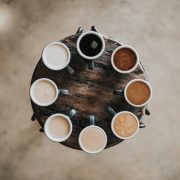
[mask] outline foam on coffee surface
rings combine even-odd
[[[122,113],[124,114],[119,114],[115,119],[113,125],[114,130],[116,133],[117,134],[121,137],[127,138],[128,137],[132,136],[136,131],[138,127],[138,124],[136,118],[132,115],[128,113]]]
[[[68,60],[68,53],[67,51],[62,45],[58,44],[54,44],[49,46],[48,47],[46,50],[45,54],[46,60],[46,64],[47,64],[51,67],[56,69],[58,68],[62,68],[67,64]]]
[[[124,48],[117,50],[117,51],[114,56],[114,60],[113,58],[115,66],[120,70],[125,71],[132,69],[136,63],[136,58],[137,58],[135,53],[132,50],[128,48]]]
[[[106,142],[106,138],[103,132],[99,128],[95,127],[90,127],[92,128],[87,128],[81,135],[81,139],[80,139],[82,144],[85,149],[91,152],[95,152],[99,150],[104,147]]]
[[[56,95],[56,90],[53,84],[50,82],[46,80],[43,80],[39,81],[33,85],[32,90],[32,94],[35,100],[40,103],[42,104],[46,104],[53,101],[55,99]]]
[[[129,101],[134,104],[136,105],[140,105],[146,103],[148,100],[150,96],[150,89],[148,85],[143,82],[139,81],[135,81],[137,82],[134,82],[128,86],[126,94]]]
[[[55,138],[62,138],[64,137],[69,133],[70,127],[68,122],[64,117],[60,116],[56,116],[54,117],[49,121],[48,126],[48,131],[49,135]]]

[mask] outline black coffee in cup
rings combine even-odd
[[[82,53],[86,56],[92,57],[97,55],[102,51],[103,45],[101,38],[95,34],[87,34],[85,35],[81,38],[81,39],[79,43],[79,47]]]

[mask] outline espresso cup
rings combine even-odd
[[[92,30],[93,31],[88,31],[81,34],[78,39],[77,42],[77,50],[78,52],[84,59],[89,60],[89,69],[93,69],[94,67],[94,61],[92,60],[99,58],[97,57],[101,56],[105,49],[105,42],[102,35],[99,33]]]
[[[95,125],[94,122],[94,116],[90,115],[89,118],[90,125],[84,128],[80,133],[78,140],[80,146],[82,150],[88,153],[90,153],[92,154],[101,152],[106,146],[107,142],[107,136],[104,130],[100,127]]]
[[[43,50],[42,55],[42,59],[45,66],[50,69],[53,70],[58,71],[56,70],[61,70],[65,68],[66,68],[69,73],[72,74],[74,73],[74,70],[68,65],[70,61],[71,57],[70,51],[68,47],[63,43],[59,42],[51,42],[53,43],[49,43]]]
[[[38,105],[41,106],[48,106],[54,103],[58,97],[58,95],[68,95],[68,90],[62,89],[58,89],[56,84],[51,80],[46,78],[42,78],[33,82],[30,89],[30,96],[33,102]]]
[[[111,61],[112,67],[113,67],[115,71],[125,74],[130,73],[135,70],[138,66],[139,62],[139,56],[137,52],[133,47],[125,45],[123,45],[118,47],[113,51],[113,52],[111,56]]]
[[[130,81],[129,81],[125,87],[125,89],[123,90],[115,90],[115,93],[121,96],[124,96],[127,102],[132,106],[137,107],[141,107],[147,105],[150,101],[152,97],[152,90],[151,86],[146,80],[140,79],[134,79]]]
[[[68,116],[63,114],[58,113],[56,114],[51,115],[46,121],[44,125],[44,131],[47,137],[51,140],[55,142],[62,142],[68,139],[70,136],[72,132],[72,124],[71,119],[76,113],[77,112],[73,109],[72,108],[69,112]]]
[[[117,138],[125,140],[125,139],[129,139],[133,137],[138,133],[140,125],[139,126],[139,121],[137,117],[132,113],[128,111],[123,111],[116,113],[109,105],[108,110],[113,116],[111,123],[111,129],[113,133]]]

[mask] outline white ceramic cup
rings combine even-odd
[[[59,113],[51,115],[46,121],[44,125],[44,131],[47,137],[51,140],[55,142],[62,142],[68,139],[70,136],[71,135],[73,126],[72,125],[71,119],[76,113],[77,112],[73,109],[71,109],[68,115],[69,116],[62,114]],[[52,121],[54,117],[57,117],[58,116],[62,117],[68,122],[69,126],[69,131],[65,136],[57,137],[51,133],[50,134],[49,125],[50,121]]]
[[[102,35],[100,33],[93,31],[87,31],[83,33],[79,36],[79,37],[77,41],[77,50],[80,55],[84,58],[90,60],[96,59],[97,58],[102,55],[103,51],[104,53],[105,46],[105,42]],[[97,36],[98,36],[102,43],[102,48],[101,50],[97,55],[93,56],[88,56],[82,53],[80,47],[80,45],[81,39],[85,36],[90,34],[93,34]]]
[[[133,137],[138,133],[140,125],[139,126],[139,121],[135,114],[132,113],[128,111],[122,111],[117,113],[110,107],[108,107],[108,111],[113,115],[113,118],[111,122],[111,129],[114,135],[120,139],[124,139],[123,140],[132,138]],[[114,129],[114,125],[113,127],[115,119],[119,116],[119,115],[124,114],[124,113],[132,115],[135,119],[137,124],[137,128],[135,132],[130,136],[126,137],[120,136],[119,133],[118,135]]]
[[[45,66],[50,69],[53,70],[58,71],[56,70],[61,70],[65,68],[66,68],[69,73],[72,74],[74,73],[74,70],[68,65],[70,61],[71,58],[71,54],[69,49],[64,43],[58,42],[52,42],[48,44],[43,50],[42,55],[42,59]],[[54,45],[58,45],[61,49],[61,47],[66,50],[67,54],[67,59],[66,63],[62,64],[64,65],[58,66],[53,66],[49,63],[48,62],[46,54],[48,50],[49,47]]]
[[[124,96],[127,102],[131,105],[135,107],[141,107],[147,105],[150,101],[152,97],[152,89],[150,84],[146,81],[142,79],[134,79],[130,81],[129,81],[125,87],[124,92]],[[130,84],[131,86],[131,84],[135,82],[142,82],[146,84],[149,88],[150,92],[150,95],[148,99],[145,103],[141,104],[140,105],[134,104],[131,102],[129,100],[127,96],[127,90]]]
[[[88,153],[93,154],[101,152],[106,146],[107,142],[107,136],[104,130],[100,127],[95,125],[94,122],[94,116],[90,115],[92,116],[89,116],[90,125],[84,128],[80,133],[78,140],[80,146],[83,151]],[[84,132],[88,130],[90,128],[95,128],[99,129],[102,133],[103,135],[104,133],[105,138],[105,142],[104,144],[99,150],[95,151],[91,151],[85,148],[82,142],[81,143],[81,138]]]
[[[139,62],[139,56],[137,52],[133,47],[127,45],[124,45],[117,47],[113,52],[111,56],[111,63],[113,68],[118,72],[124,74],[130,73],[135,70],[138,66]],[[128,70],[124,71],[119,69],[119,67],[118,69],[114,63],[114,56],[118,50],[122,49],[125,48],[129,49],[133,51],[136,57],[136,62],[132,68]]]
[[[54,103],[58,97],[58,95],[68,95],[68,90],[62,89],[58,89],[56,84],[51,80],[47,78],[40,78],[42,79],[37,79],[37,80],[33,82],[30,88],[30,96],[33,102],[38,105],[41,106],[48,106]],[[49,103],[43,103],[38,101],[35,97],[33,93],[35,86],[41,81],[46,81],[51,84],[54,88],[56,93],[54,98],[53,100],[48,102]]]

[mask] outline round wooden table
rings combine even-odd
[[[111,55],[114,49],[121,45],[120,43],[113,39],[104,35],[103,35],[105,42],[105,50],[103,54],[97,59],[95,59],[95,68],[92,70],[88,68],[88,61],[82,58],[78,53],[76,47],[76,43],[77,39],[82,32],[82,29],[80,28],[75,35],[70,36],[60,40],[69,47],[71,54],[71,58],[70,65],[75,71],[74,75],[69,74],[66,70],[57,71],[53,71],[49,69],[43,64],[42,59],[40,59],[34,71],[32,79],[31,84],[36,80],[40,78],[48,78],[52,80],[57,84],[58,88],[67,89],[69,90],[69,96],[59,96],[55,103],[49,106],[45,107],[41,107],[35,104],[31,100],[32,107],[34,114],[32,119],[36,118],[43,129],[43,127],[46,120],[49,116],[55,113],[62,113],[67,115],[70,109],[74,108],[77,112],[75,116],[71,119],[73,126],[73,130],[71,136],[64,142],[62,144],[69,147],[76,149],[80,149],[78,142],[78,138],[79,134],[83,128],[89,125],[89,121],[88,119],[89,115],[95,115],[95,124],[103,128],[107,134],[108,140],[106,148],[107,148],[115,145],[123,141],[114,136],[111,130],[111,124],[112,116],[107,109],[109,105],[117,112],[124,110],[131,111],[137,116],[140,121],[145,111],[145,107],[137,108],[133,107],[126,102],[124,98],[113,94],[113,91],[117,89],[124,89],[125,85],[132,79],[139,78],[146,79],[144,70],[140,65],[133,73],[127,74],[122,74],[115,72],[111,65],[110,58],[111,60]]]

